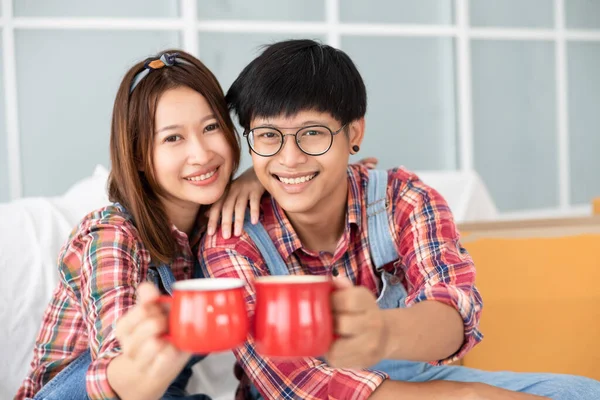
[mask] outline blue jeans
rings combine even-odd
[[[66,367],[43,387],[35,396],[33,400],[88,400],[86,388],[86,374],[91,361],[90,352],[86,351]],[[199,357],[193,357],[190,361],[168,388],[161,400],[210,400],[210,397],[203,394],[186,395],[185,388],[192,374],[192,367],[199,359]]]
[[[600,382],[593,379],[571,375],[544,373],[520,373],[504,371],[498,372],[491,372],[458,366],[433,366],[427,363],[389,360],[384,360],[372,368],[387,372],[392,380],[415,382],[425,382],[435,380],[440,380],[464,382],[478,382],[513,391],[549,397],[554,400],[595,400],[600,399]]]

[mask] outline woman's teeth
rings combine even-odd
[[[193,181],[202,181],[207,179],[213,176],[216,172],[216,170],[214,170],[208,173],[193,177],[185,178],[186,180]]]
[[[286,184],[298,184],[306,182],[311,180],[318,174],[314,174],[300,177],[292,178],[288,178],[277,176],[280,181]]]

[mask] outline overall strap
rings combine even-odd
[[[367,189],[367,207],[368,229],[368,239],[370,252],[372,260],[377,270],[399,258],[390,228],[388,217],[388,211],[386,198],[388,181],[388,173],[384,170],[369,170],[369,177]]]
[[[289,275],[289,271],[284,261],[263,225],[259,222],[254,226],[250,221],[247,214],[244,223],[244,230],[251,238],[258,248],[269,269],[270,275]]]
[[[169,265],[165,264],[161,264],[155,269],[158,273],[162,286],[169,295],[172,295],[172,287],[176,280]]]

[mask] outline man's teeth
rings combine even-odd
[[[316,176],[316,172],[315,174],[300,177],[292,178],[287,178],[278,176],[278,179],[282,182],[286,184],[298,184],[306,182],[311,180]]]
[[[214,170],[208,173],[193,177],[185,178],[186,180],[193,181],[202,181],[207,179],[213,176],[216,172],[216,170]]]

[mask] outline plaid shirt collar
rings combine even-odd
[[[298,235],[295,231],[290,221],[285,212],[271,196],[268,195],[263,198],[263,205],[261,209],[263,213],[263,224],[268,231],[274,226],[278,227],[279,233],[275,242],[277,248],[284,260],[288,260],[290,256],[298,250],[302,250],[309,254],[314,254],[309,250],[304,248]],[[361,175],[361,168],[348,167],[348,192],[346,210],[346,223],[343,236],[349,238],[352,231],[357,231],[351,227],[360,228],[362,219],[361,204],[361,198],[363,195],[366,182]]]

